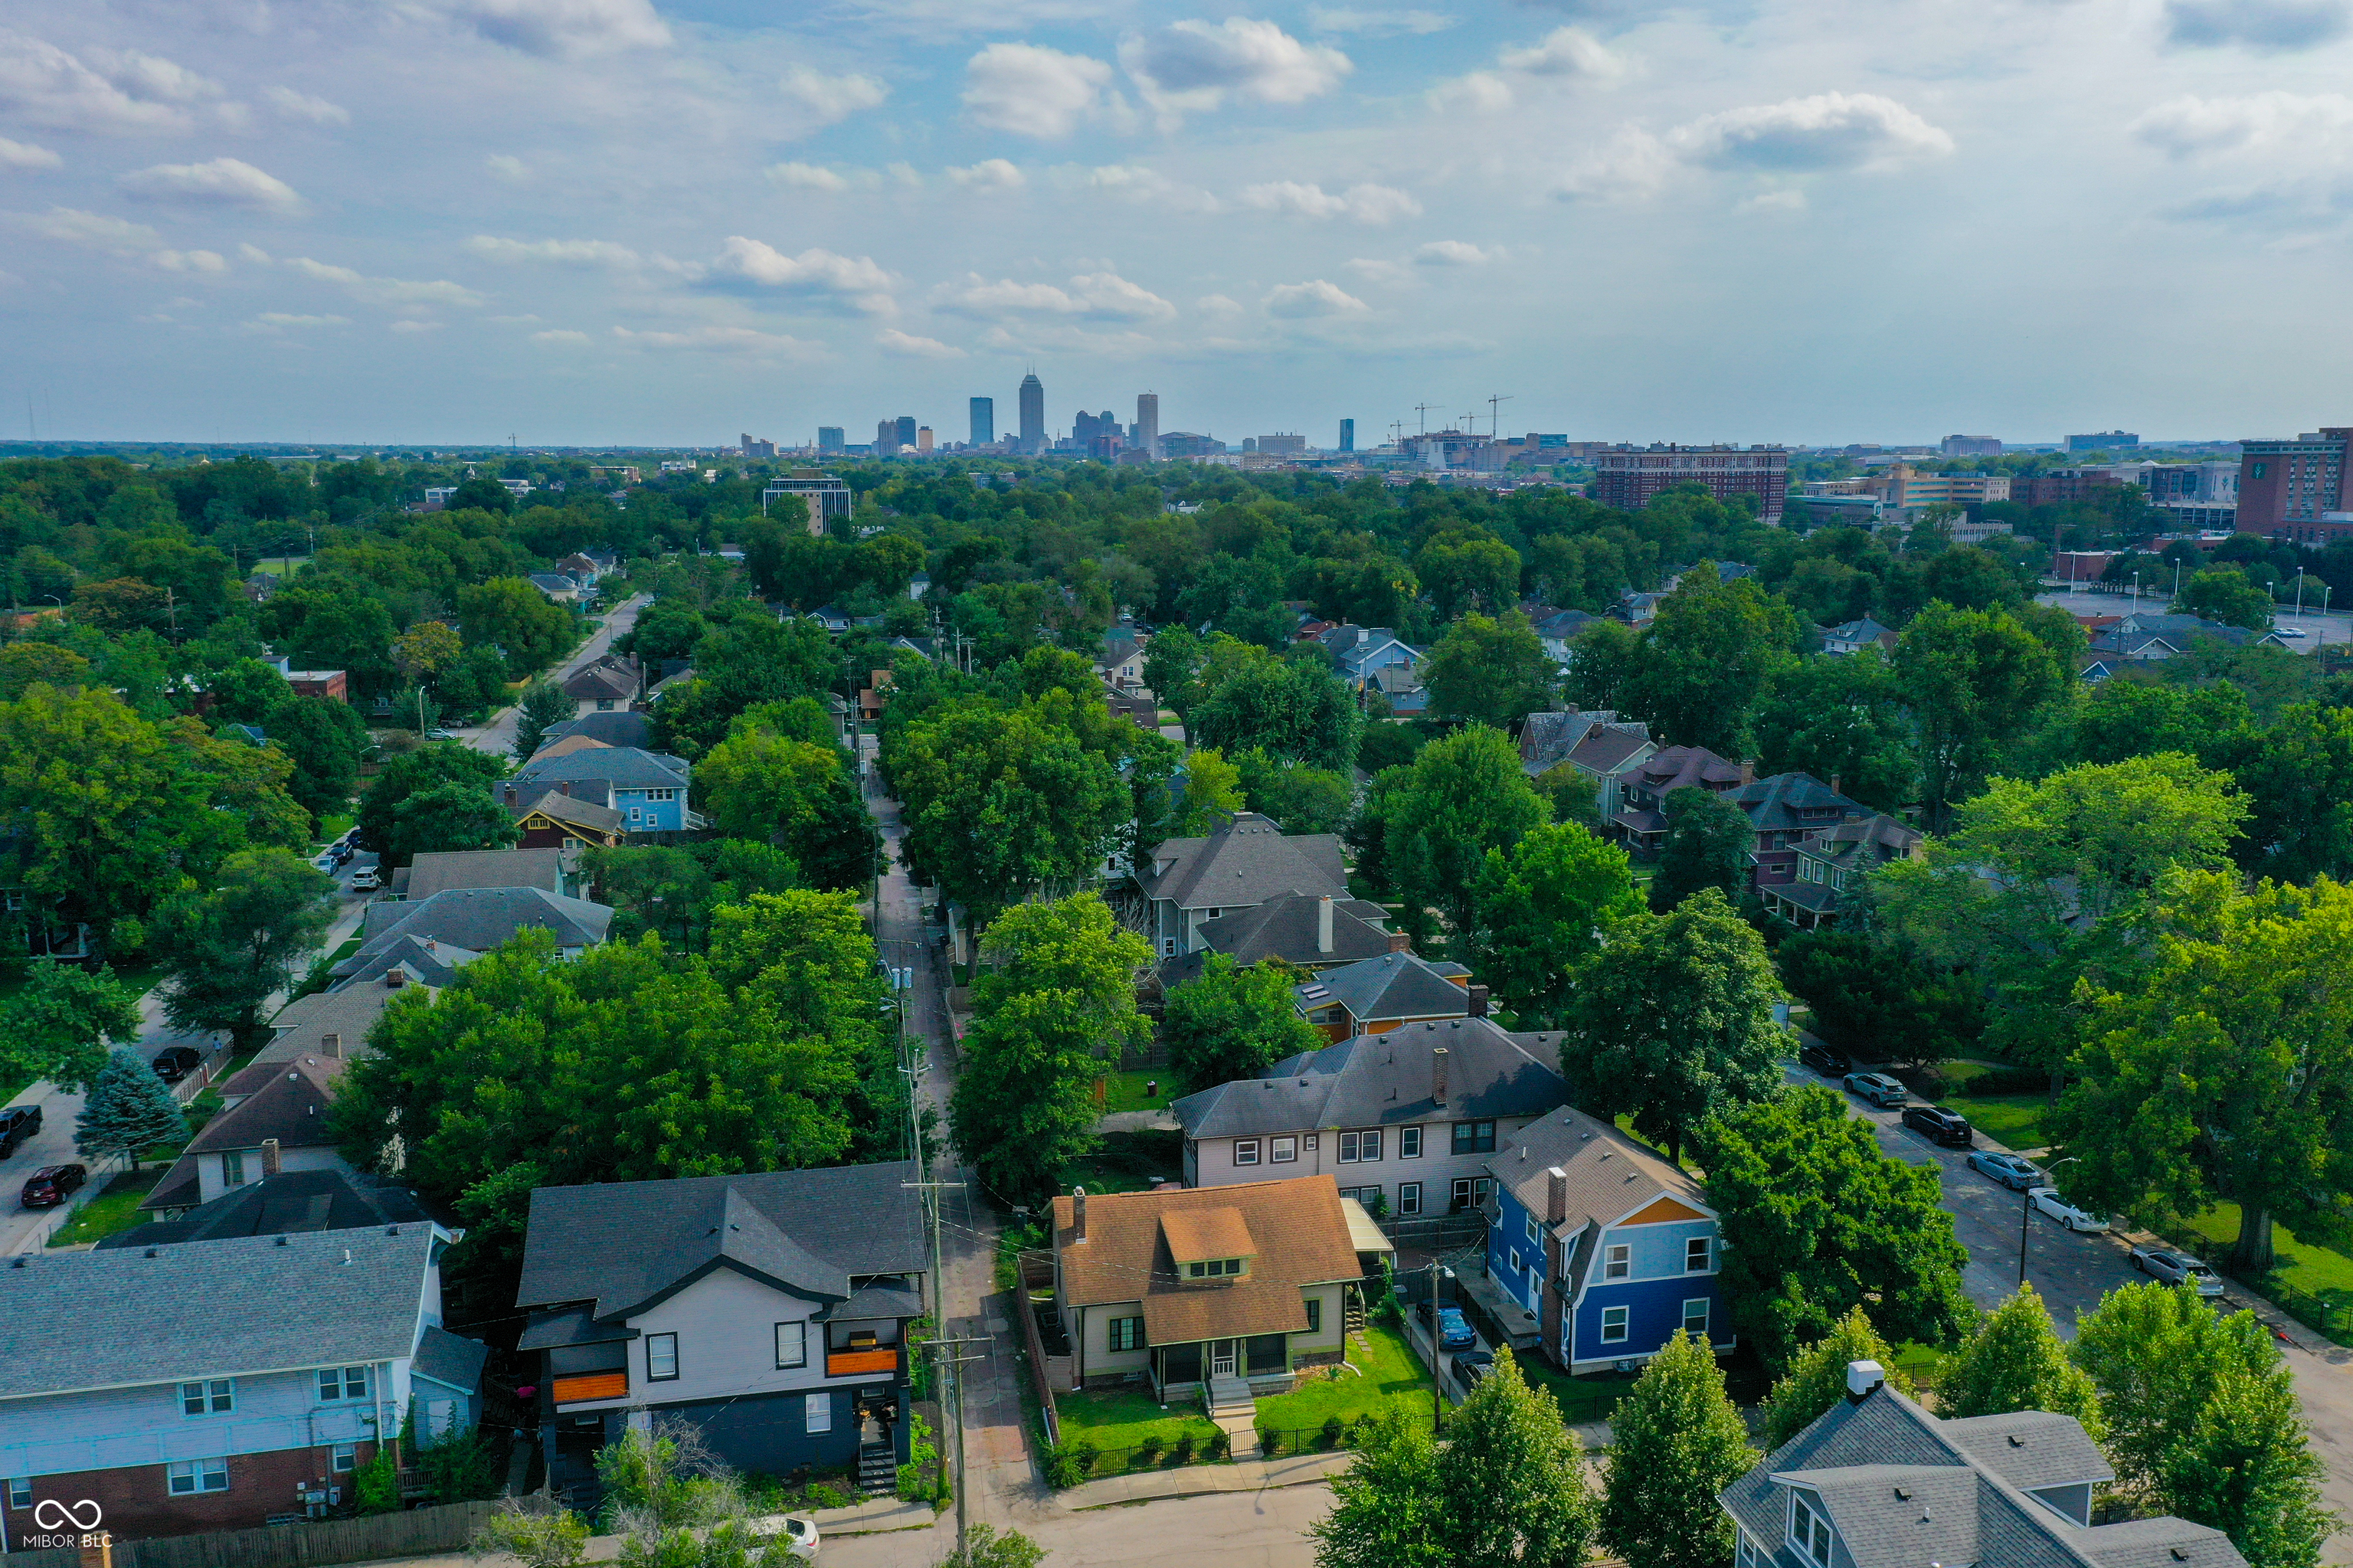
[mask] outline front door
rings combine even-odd
[[[1237,1369],[1237,1341],[1230,1340],[1221,1340],[1212,1342],[1211,1361],[1211,1372],[1214,1377],[1233,1377]]]

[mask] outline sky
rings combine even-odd
[[[1305,434],[1313,445],[1476,418],[1580,440],[1892,442],[1963,432],[2026,442],[2121,427],[2152,440],[2279,435],[2353,420],[2342,386],[2353,165],[2353,0],[1398,0],[1206,7],[1121,0],[14,0],[0,8],[0,439],[717,446],[746,433],[792,445],[904,413],[958,440],[976,394],[1010,428],[1024,370],[1042,377],[1052,429],[1157,391],[1164,431]]]

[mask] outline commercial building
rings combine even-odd
[[[1226,451],[1225,443],[1209,435],[1183,432],[1172,432],[1160,439],[1161,456],[1171,458],[1195,458],[1220,454]]]
[[[1307,450],[1304,436],[1297,433],[1278,433],[1258,436],[1256,450],[1262,454],[1283,455],[1302,455]]]
[[[1046,450],[1046,433],[1042,384],[1033,372],[1025,376],[1018,388],[1019,447],[1025,452],[1035,454]]]
[[[1138,395],[1136,400],[1136,414],[1132,444],[1152,458],[1159,456],[1159,401],[1156,393],[1146,392]]]
[[[2079,468],[2053,471],[2030,476],[2012,476],[2010,499],[2028,506],[2071,503],[2090,499],[2095,492],[2116,489],[2125,482],[2109,470],[2098,468]]]
[[[878,422],[873,451],[876,456],[893,456],[898,452],[900,446],[897,420],[885,418]]]
[[[934,432],[928,427],[918,427],[915,432],[914,442],[916,451],[922,455],[929,455],[934,449]]]
[[[1588,487],[1588,496],[1621,510],[1638,511],[1654,496],[1674,485],[1697,482],[1720,500],[1745,493],[1757,497],[1765,524],[1779,523],[1788,490],[1788,450],[1780,446],[1754,445],[1745,448],[1725,444],[1696,446],[1655,442],[1644,449],[1623,443],[1594,451],[1590,460],[1597,472]]]
[[[839,452],[845,449],[845,436],[843,428],[820,426],[818,430],[817,449],[820,452]]]
[[[774,440],[764,439],[756,440],[747,433],[740,435],[740,443],[743,456],[748,459],[773,459],[776,453]],[[431,500],[432,496],[429,492],[427,499]]]
[[[2083,434],[2072,434],[2064,437],[2064,450],[2069,452],[2108,450],[2138,447],[2140,440],[2139,434],[2119,430]]]
[[[2290,440],[2266,439],[2242,440],[2237,487],[2238,525],[2241,531],[2266,535],[2318,521],[2327,513],[2353,510],[2353,496],[2348,493],[2347,448],[2353,428],[2327,426]]]
[[[1351,418],[1340,419],[1337,450],[1344,453],[1355,452],[1355,420]]]
[[[770,479],[763,492],[764,508],[776,499],[789,495],[801,497],[807,508],[809,532],[813,535],[825,535],[838,523],[847,527],[854,508],[854,494],[839,477],[816,470],[801,469]]]
[[[969,443],[976,447],[991,445],[996,441],[993,398],[987,397],[974,397],[969,399]]]
[[[1921,472],[1909,464],[1896,464],[1885,470],[1877,485],[1881,498],[1888,508],[1899,511],[1915,511],[1936,504],[1974,505],[2010,499],[2010,480],[2008,474],[1974,471]]]
[[[2000,439],[1954,434],[1944,438],[1940,447],[1942,454],[1948,458],[2001,455],[2003,448]]]

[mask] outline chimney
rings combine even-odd
[[[1442,1107],[1448,1100],[1448,1087],[1449,1049],[1441,1046],[1432,1049],[1432,1097],[1435,1104]]]
[[[322,1038],[322,1054],[328,1059],[340,1059],[342,1055],[342,1045],[340,1033],[324,1033]]]
[[[1330,895],[1319,896],[1318,905],[1317,927],[1317,952],[1327,955],[1334,951],[1334,901]]]
[[[1566,1222],[1567,1215],[1567,1194],[1568,1180],[1565,1171],[1557,1165],[1546,1170],[1546,1224],[1556,1225]]]
[[[1885,1380],[1884,1369],[1874,1360],[1860,1360],[1849,1362],[1846,1373],[1847,1395],[1850,1403],[1859,1404],[1873,1391],[1883,1385]]]
[[[1744,758],[1739,766],[1739,780],[1741,786],[1746,787],[1755,781],[1755,765],[1753,758]]]
[[[265,1179],[279,1175],[280,1171],[280,1140],[274,1138],[262,1139],[259,1150],[262,1174]]]
[[[1833,771],[1829,781],[1829,787],[1831,793],[1837,795],[1841,793],[1841,776]]]
[[[405,986],[407,980],[407,977],[404,969],[396,967],[385,971],[385,983],[387,989],[399,989]]]
[[[504,800],[506,809],[512,811],[519,808],[519,789],[514,783],[507,783],[504,788]]]
[[[1490,987],[1482,984],[1472,984],[1466,987],[1468,995],[1467,1016],[1474,1018],[1482,1018],[1488,1015]]]
[[[1407,951],[1410,950],[1410,935],[1401,931],[1388,933],[1388,951],[1392,953]]]
[[[1087,1218],[1086,1213],[1087,1195],[1083,1185],[1074,1188],[1073,1202],[1073,1244],[1083,1243],[1087,1240]]]

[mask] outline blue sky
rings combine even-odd
[[[1002,428],[1025,366],[1045,380],[1051,425],[1157,390],[1165,429],[1332,434],[1350,416],[1362,440],[1506,397],[1501,425],[1607,440],[1900,440],[1961,431],[2026,441],[2121,426],[2154,438],[2289,433],[2352,416],[2339,387],[2353,151],[2353,0],[1594,0],[1176,7],[1071,0],[17,0],[0,24],[0,429],[78,439],[720,443],[745,431],[790,442],[905,413],[958,439],[969,395],[996,396]]]

